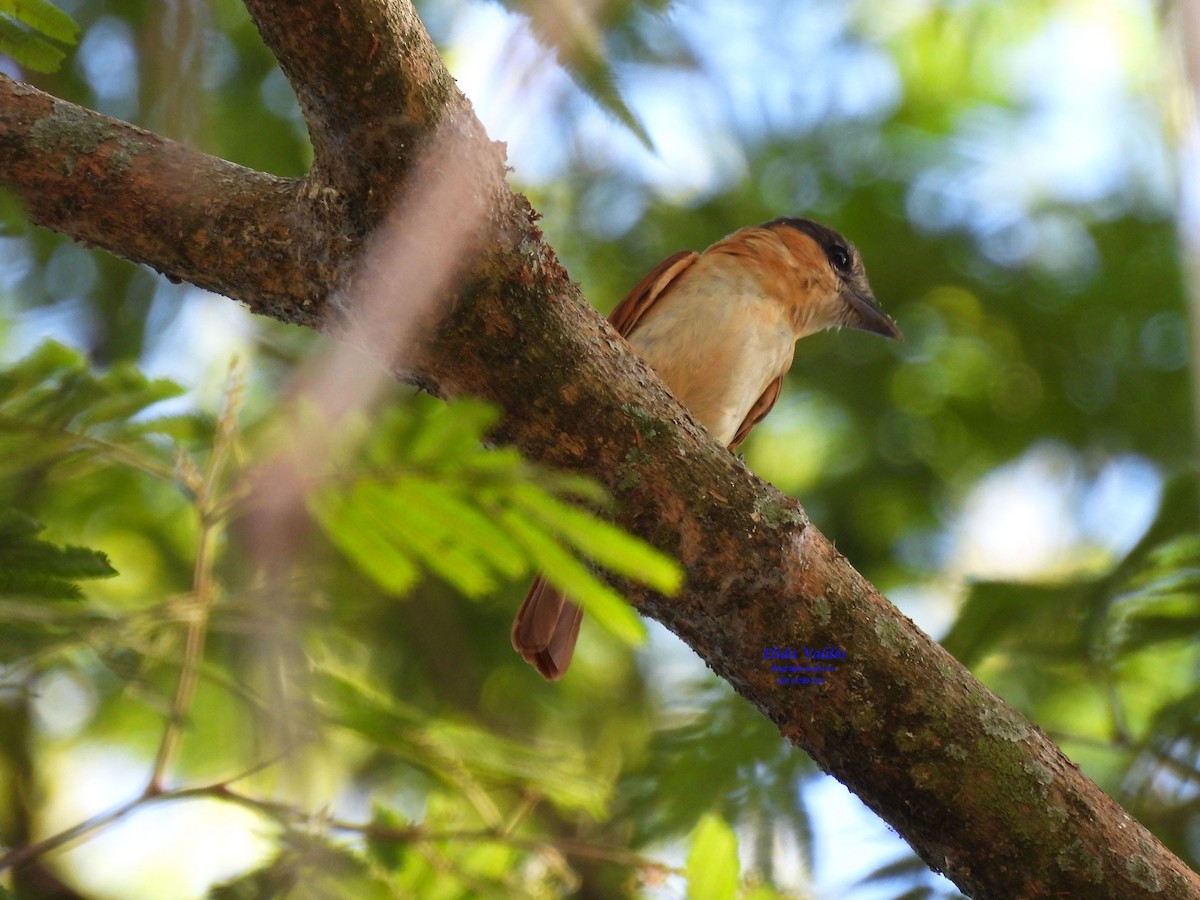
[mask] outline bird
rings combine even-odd
[[[679,250],[654,267],[610,314],[609,323],[654,370],[675,396],[709,432],[733,452],[775,405],[799,339],[829,328],[849,327],[900,340],[902,332],[873,296],[858,249],[835,230],[807,218],[780,217],[759,225],[745,227],[715,242],[702,252]],[[511,628],[512,647],[548,681],[560,680],[571,663],[583,613],[560,588],[538,576],[529,590]]]

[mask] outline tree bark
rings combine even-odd
[[[362,341],[398,376],[444,395],[471,394],[498,404],[505,413],[499,436],[539,461],[593,475],[618,497],[618,522],[681,560],[687,579],[683,595],[669,599],[623,584],[639,611],[672,629],[797,745],[889,822],[930,865],[975,897],[1200,897],[1200,879],[1076,768],[1042,732],[996,697],[879,594],[808,520],[800,506],[757,477],[698,425],[578,292],[537,229],[535,212],[505,184],[504,149],[488,140],[407,0],[311,0],[303,4],[247,0],[247,6],[298,95],[313,142],[315,164],[307,177],[293,181],[243,169],[0,77],[0,180],[23,198],[32,221],[246,303],[255,312]],[[455,185],[455,204],[474,207],[455,234],[450,275],[426,281],[437,307],[418,310],[419,329],[353,328],[370,283],[372,240],[385,231],[412,249],[438,251],[444,215],[421,218],[407,201],[429,182]],[[840,648],[846,655],[821,686],[782,686],[772,665],[807,661],[766,659],[771,648]],[[391,285],[395,309],[404,314],[410,285]]]

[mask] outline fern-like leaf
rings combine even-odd
[[[572,598],[586,607],[600,625],[628,642],[642,639],[645,629],[633,609],[586,565],[584,559],[668,594],[678,589],[682,577],[677,563],[568,499],[582,499],[601,507],[607,501],[597,483],[560,475],[530,464],[512,449],[487,450],[482,443],[496,420],[496,411],[478,402],[430,405],[417,404],[394,408],[370,429],[347,426],[345,432],[369,437],[360,454],[371,463],[352,483],[334,483],[310,498],[310,509],[331,540],[357,567],[389,592],[402,593],[412,587],[421,569],[435,575],[469,597],[481,597],[513,579],[541,570],[556,584],[570,584]]]
[[[57,71],[65,57],[64,52],[49,42],[47,38],[65,44],[76,44],[79,28],[70,16],[46,0],[0,0],[0,52],[9,55],[21,65],[36,71],[47,72]]]
[[[14,509],[0,510],[0,599],[76,600],[82,595],[74,580],[110,577],[117,574],[104,553],[75,546],[59,546],[36,538],[42,527]]]

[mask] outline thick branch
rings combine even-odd
[[[354,195],[353,203],[369,214],[380,215],[388,211],[396,187],[417,160],[426,141],[441,125],[459,118],[459,126],[478,130],[476,137],[485,137],[469,106],[443,64],[411,4],[404,2],[347,3],[342,0],[311,0],[286,6],[271,0],[246,0],[246,5],[296,93],[307,122],[314,151],[314,176],[318,181]]]
[[[308,231],[295,229],[300,182],[273,177],[209,156],[133,126],[52,97],[0,74],[0,180],[20,196],[32,221],[149,266],[171,277],[244,300],[258,313],[296,318],[298,298],[326,289],[328,278],[306,255]]]
[[[300,96],[316,146],[320,177],[298,185],[242,170],[0,80],[0,178],[26,198],[33,220],[225,293],[285,321],[317,325],[329,299],[353,286],[346,275],[419,159],[409,149],[445,138],[484,212],[442,325],[405,363],[409,376],[447,394],[480,395],[504,408],[503,436],[537,459],[589,473],[606,483],[620,500],[620,522],[681,559],[687,574],[687,592],[675,600],[632,592],[643,612],[665,623],[822,766],[850,787],[906,838],[928,863],[977,897],[1200,897],[1200,880],[1083,775],[1044,735],[993,695],[877,593],[808,521],[799,506],[757,478],[693,422],[646,367],[580,297],[538,231],[527,203],[504,186],[502,162],[458,94],[407,2],[318,0],[302,5],[252,0],[247,4]],[[779,686],[765,647],[841,647],[848,655],[820,688]],[[351,143],[367,149],[344,165],[335,160]]]

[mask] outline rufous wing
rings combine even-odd
[[[729,450],[735,450],[746,438],[754,426],[770,412],[780,394],[783,382],[783,375],[780,375],[770,382],[762,394],[750,409],[729,446]]]
[[[647,274],[614,309],[608,318],[611,325],[623,336],[628,337],[645,314],[676,283],[678,278],[699,259],[700,254],[695,251],[679,251],[666,258]]]

